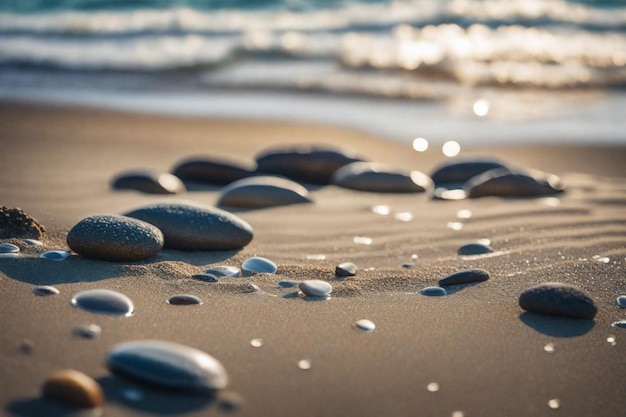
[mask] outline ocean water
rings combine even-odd
[[[435,141],[451,139],[470,142],[519,141],[601,142],[626,144],[626,0],[223,0],[27,0],[0,0],[0,100],[49,101],[163,113],[218,117],[290,119],[340,124],[405,141],[425,135]]]

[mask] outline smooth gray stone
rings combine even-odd
[[[293,181],[283,178],[268,176],[257,176],[236,181],[223,188],[218,199],[218,205],[223,206],[242,208],[264,208],[313,202],[308,195],[308,190],[303,186]]]
[[[354,263],[350,262],[344,262],[336,266],[335,271],[335,275],[339,277],[343,277],[354,276],[357,274],[358,270],[357,266]]]
[[[172,296],[167,299],[167,303],[171,305],[196,305],[203,304],[202,300],[198,297],[193,295],[187,294],[177,294]]]
[[[117,215],[96,215],[85,218],[75,225],[69,232],[66,239],[68,246],[79,255],[89,258],[112,261],[137,261],[149,258],[157,254],[163,246],[164,240],[162,232],[153,225],[133,218]]]
[[[488,196],[511,197],[533,197],[551,195],[557,194],[563,192],[564,188],[557,176],[543,173],[537,173],[533,176],[525,173],[513,172],[507,169],[497,169],[486,172],[471,179],[464,186],[464,190],[468,198],[475,198]]]
[[[225,265],[218,265],[210,268],[203,272],[206,274],[210,274],[214,275],[218,277],[239,277],[241,274],[241,269],[237,267],[233,266]]]
[[[251,176],[255,172],[256,164],[251,161],[241,161],[228,158],[220,158],[204,156],[198,156],[186,159],[180,162],[172,169],[172,173],[176,176],[184,180],[196,181],[201,182],[218,185],[226,185],[238,180]]]
[[[331,284],[325,281],[319,280],[306,280],[299,283],[299,288],[301,292],[309,296],[316,297],[327,297],[331,293],[333,288]]]
[[[617,297],[616,300],[617,303],[620,308],[626,308],[626,295],[621,295]]]
[[[127,216],[139,219],[154,225],[162,231],[165,239],[164,248],[192,251],[217,251],[237,249],[241,248],[248,244],[253,238],[253,231],[251,226],[236,215],[220,209],[190,202],[174,201],[149,205],[126,213]]]
[[[22,239],[25,244],[32,246],[42,246],[43,244],[40,240],[32,239]]]
[[[461,246],[457,251],[457,254],[465,256],[476,255],[484,254],[493,252],[493,250],[490,246],[477,243],[472,243]]]
[[[71,253],[67,251],[57,250],[50,250],[52,251],[48,251],[41,253],[39,257],[45,259],[56,261],[62,261],[66,259],[71,256]]]
[[[20,251],[19,247],[13,244],[9,243],[0,243],[0,253],[19,253]]]
[[[71,304],[76,307],[93,313],[100,314],[120,315],[128,317],[132,315],[134,311],[134,305],[131,299],[125,295],[116,291],[105,289],[93,289],[77,293],[71,300]]]
[[[143,340],[118,344],[107,354],[106,365],[112,372],[126,375],[145,382],[162,386],[168,388],[193,391],[213,391],[225,388],[228,383],[228,376],[222,364],[212,356],[200,350],[181,344],[157,340]]]
[[[486,160],[477,159],[473,160],[464,160],[452,162],[447,162],[437,167],[430,176],[433,182],[438,186],[444,184],[462,184],[475,176],[494,169],[501,168],[506,168],[506,166],[499,162],[494,160]]]
[[[258,155],[256,159],[258,172],[284,176],[297,181],[314,184],[330,184],[331,178],[335,171],[345,165],[362,159],[349,152],[327,146],[302,146],[298,147],[281,147],[268,150]]]
[[[471,283],[485,281],[489,279],[489,275],[488,271],[478,268],[473,269],[468,269],[456,272],[449,275],[439,280],[439,286],[455,285]]]
[[[430,178],[418,171],[403,171],[380,163],[370,162],[354,162],[342,167],[335,172],[332,178],[332,183],[341,187],[360,191],[388,193],[418,193],[426,191],[432,184]]]
[[[430,286],[422,289],[420,292],[421,295],[438,297],[439,296],[444,296],[448,295],[446,289],[439,286]]]
[[[574,286],[567,284],[555,282],[550,282],[537,285],[526,290],[519,296],[519,304],[521,308],[528,312],[550,315],[564,316],[574,318],[589,319],[593,319],[597,312],[597,307],[593,299],[584,291]]]
[[[42,296],[58,295],[60,292],[57,288],[52,286],[45,285],[43,286],[37,286],[33,288],[33,292],[35,295]]]
[[[207,273],[199,273],[201,274],[196,274],[192,275],[192,278],[207,282],[217,282],[219,281],[219,277],[213,274]]]
[[[269,259],[261,257],[250,257],[243,261],[242,265],[242,269],[249,272],[256,273],[267,273],[272,274],[276,273],[277,269],[277,265]]]
[[[181,193],[186,191],[185,185],[178,177],[168,173],[151,170],[134,170],[121,173],[113,179],[111,187],[115,189],[124,189],[140,191],[145,193],[154,194],[174,194]]]

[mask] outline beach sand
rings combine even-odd
[[[23,255],[20,259],[0,259],[0,414],[15,416],[75,415],[67,409],[40,398],[42,384],[50,373],[60,369],[74,368],[98,380],[107,395],[102,411],[105,416],[181,415],[302,416],[574,416],[623,416],[626,409],[626,330],[610,326],[613,321],[626,319],[626,310],[618,308],[616,297],[626,292],[626,147],[524,146],[522,140],[514,146],[462,150],[461,157],[490,156],[516,165],[558,173],[569,188],[557,198],[506,199],[496,198],[436,202],[427,194],[381,194],[352,191],[330,186],[311,189],[314,204],[235,212],[254,227],[254,240],[239,252],[188,252],[165,250],[148,261],[130,263],[98,261],[74,256],[60,263],[37,258],[38,252],[66,248],[65,235],[81,219],[92,214],[119,213],[153,202],[182,198],[214,206],[220,188],[201,187],[173,197],[112,190],[109,181],[121,171],[139,168],[166,170],[185,157],[204,154],[252,160],[258,152],[276,144],[329,144],[345,146],[370,159],[427,173],[446,159],[436,147],[419,154],[405,144],[386,141],[363,133],[318,125],[234,120],[208,120],[118,113],[111,111],[5,103],[0,105],[0,205],[21,208],[47,227],[44,247],[28,247],[18,240],[5,240],[21,246]],[[111,375],[104,363],[107,352],[117,343],[142,339],[159,339],[179,342],[209,352],[225,366],[231,381],[221,400],[152,388]],[[547,280],[573,284],[589,292],[600,308],[593,322],[524,313],[517,303],[521,291]],[[135,302],[136,314],[128,318],[91,314],[69,305],[75,292],[103,287],[124,293]],[[251,255],[265,256],[278,264],[278,274],[200,282],[190,277],[215,264],[238,265]],[[492,278],[480,284],[458,287],[446,297],[424,297],[418,292],[445,275],[466,268],[485,268]],[[280,279],[329,279],[334,287],[332,299],[313,303],[295,295],[295,289],[276,286]],[[458,246],[488,238],[496,252],[490,256],[462,258],[456,254]],[[196,306],[171,306],[164,301],[177,292],[195,294],[205,302]],[[72,335],[74,326],[91,323],[101,326],[102,336],[87,340]],[[335,264],[350,260],[360,268],[356,277],[340,279],[334,276]],[[61,294],[40,298],[31,292],[34,285],[55,285]],[[377,329],[366,333],[352,327],[359,318],[373,320]],[[391,214],[385,216],[372,212],[375,205],[389,205]],[[396,220],[396,213],[412,213],[411,221]],[[369,245],[354,243],[355,236],[372,238]],[[458,219],[458,210],[471,210],[471,218]],[[237,404],[232,411],[223,406],[228,397]],[[310,369],[299,369],[298,362],[309,359]],[[262,347],[252,347],[251,339],[262,338]],[[130,387],[140,391],[141,398],[127,394]],[[432,382],[439,385],[435,393],[426,389]],[[550,408],[549,400],[558,400],[558,409]],[[325,259],[309,259],[311,255],[325,255]],[[250,282],[263,290],[253,291]]]

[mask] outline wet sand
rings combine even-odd
[[[276,144],[318,143],[348,146],[369,159],[428,173],[445,159],[437,148],[418,154],[405,144],[388,142],[359,132],[306,124],[158,117],[93,110],[0,103],[0,205],[23,208],[49,230],[43,247],[27,247],[15,239],[24,254],[20,259],[0,259],[0,402],[4,414],[15,416],[72,415],[68,410],[39,398],[46,375],[70,367],[92,376],[103,386],[106,397],[103,416],[183,415],[302,416],[555,416],[618,416],[626,409],[624,394],[626,331],[609,325],[626,317],[614,299],[626,291],[626,147],[517,146],[462,150],[461,156],[491,156],[519,166],[545,170],[560,175],[569,189],[557,198],[509,199],[494,198],[454,201],[433,201],[428,194],[412,195],[364,193],[330,186],[311,188],[314,204],[235,212],[254,227],[254,240],[240,251],[214,252],[163,251],[155,258],[134,264],[99,261],[74,256],[62,263],[38,259],[37,254],[47,249],[66,249],[65,236],[74,223],[91,214],[121,213],[148,203],[174,198],[215,205],[219,187],[199,187],[172,198],[111,189],[109,183],[116,174],[135,167],[167,170],[184,157],[201,154],[252,159],[258,152]],[[103,363],[107,352],[117,343],[140,339],[160,339],[180,342],[208,352],[223,363],[231,379],[226,393],[243,401],[231,412],[210,398],[163,391],[112,376]],[[548,280],[578,285],[594,298],[600,310],[592,322],[523,313],[517,302],[522,290]],[[90,314],[69,305],[73,294],[91,288],[109,288],[124,293],[135,302],[136,314],[128,318]],[[278,273],[204,283],[190,277],[215,264],[237,265],[253,254],[269,258],[279,265]],[[490,281],[459,287],[446,297],[424,297],[417,292],[448,274],[466,268],[484,268],[491,273]],[[276,286],[280,279],[327,279],[335,287],[330,301],[312,302],[295,295],[295,289]],[[455,254],[458,246],[487,238],[496,252],[488,256],[463,258]],[[72,327],[90,322],[102,326],[102,336],[89,340],[72,336]],[[195,294],[205,302],[197,306],[171,306],[164,301],[176,293]],[[350,260],[360,268],[356,277],[335,278],[335,264]],[[40,298],[31,292],[34,285],[56,285],[61,295]],[[353,322],[370,318],[377,328],[368,334],[354,329]],[[129,386],[142,391],[141,401],[124,397]],[[391,213],[385,216],[372,212],[375,205],[389,205]],[[354,243],[355,236],[371,237],[370,245]],[[411,221],[396,220],[396,213],[412,213]],[[458,210],[471,210],[471,218],[458,219]],[[301,359],[310,359],[310,370],[297,367]],[[262,338],[262,347],[251,347],[251,339]],[[426,389],[433,381],[440,387],[435,393]],[[558,398],[558,411],[548,404]],[[554,353],[543,349],[553,343]],[[307,258],[323,254],[323,260]]]

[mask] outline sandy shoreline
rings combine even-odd
[[[559,199],[482,199],[451,202],[432,201],[428,195],[384,195],[324,187],[311,191],[316,204],[236,212],[254,227],[254,240],[241,251],[192,253],[168,250],[153,259],[137,263],[114,263],[73,257],[65,262],[48,262],[35,257],[44,249],[65,249],[65,233],[83,217],[98,213],[121,213],[164,197],[109,189],[109,181],[119,172],[134,168],[170,169],[178,160],[197,153],[251,159],[261,150],[276,144],[313,143],[344,145],[371,159],[428,173],[445,159],[438,150],[417,154],[405,144],[384,141],[361,133],[314,125],[157,117],[93,110],[0,103],[0,205],[22,208],[45,225],[49,233],[43,248],[23,248],[23,259],[0,259],[0,315],[0,402],[6,415],[66,415],[38,397],[45,377],[56,369],[75,368],[97,379],[105,389],[104,416],[228,414],[206,399],[154,391],[111,376],[104,364],[106,353],[114,344],[133,339],[155,338],[181,342],[209,352],[223,363],[232,379],[227,391],[239,394],[245,402],[231,414],[247,416],[407,416],[411,415],[448,416],[459,410],[466,416],[619,416],[626,407],[624,395],[626,332],[609,324],[626,318],[614,300],[626,291],[626,166],[626,147],[518,146],[463,150],[462,156],[487,155],[521,166],[555,172],[570,186]],[[587,290],[600,307],[593,322],[525,315],[516,302],[522,290],[544,281],[563,281]],[[126,294],[135,302],[136,314],[129,319],[88,314],[70,306],[71,295],[89,288],[110,288]],[[278,274],[223,280],[212,285],[189,278],[213,264],[237,265],[252,254],[270,258],[279,265]],[[441,298],[423,297],[416,292],[452,272],[473,267],[486,268],[492,279]],[[331,278],[335,295],[327,302],[308,302],[275,285],[279,279]],[[488,238],[497,255],[463,260],[455,252],[460,245]],[[173,198],[214,205],[220,189],[194,190]],[[192,293],[205,301],[201,306],[176,307],[165,304],[166,297],[178,293]],[[72,337],[71,328],[88,322],[102,326],[102,335],[92,341]],[[334,279],[334,265],[349,260],[360,266],[356,278]],[[55,285],[62,293],[54,297],[34,297],[32,285]],[[357,332],[351,325],[362,317],[377,323],[374,333]],[[134,402],[122,397],[127,386],[140,387],[145,399]],[[372,213],[372,205],[390,205],[390,216]],[[371,245],[354,244],[354,236],[372,237]],[[300,370],[297,365],[300,359],[311,359],[311,370]],[[394,213],[412,213],[412,221],[396,221]],[[472,210],[472,218],[458,219],[456,213],[462,209]],[[19,349],[25,339],[33,343],[28,355]],[[560,399],[559,411],[547,406],[550,399]],[[263,338],[263,347],[250,347],[253,338]],[[433,382],[440,384],[438,392],[429,392],[426,387]],[[250,281],[258,285],[264,292],[250,292]],[[449,227],[450,221],[463,223],[459,231]],[[554,353],[543,351],[547,343],[554,343]],[[315,254],[325,254],[324,260],[306,259]],[[416,264],[411,270],[400,266],[408,261]],[[615,336],[615,346],[605,339]]]

